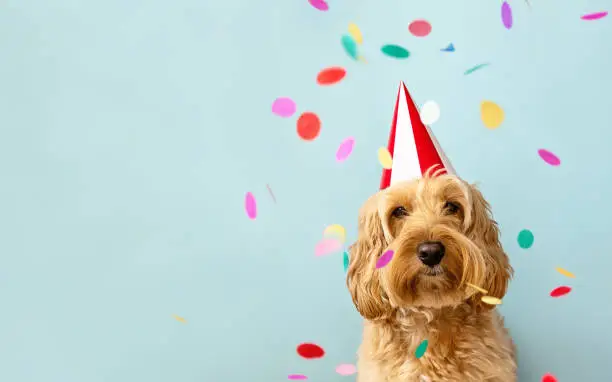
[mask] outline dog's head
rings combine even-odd
[[[379,192],[368,199],[360,211],[357,242],[350,247],[350,263],[347,275],[347,283],[355,305],[365,319],[373,320],[387,318],[398,308],[411,306],[433,308],[458,305],[466,301],[478,309],[492,309],[480,301],[480,294],[465,284],[469,283],[487,290],[490,296],[501,298],[505,295],[512,269],[499,241],[499,232],[496,222],[492,219],[489,205],[477,189],[456,177],[448,175],[433,177],[427,175],[418,180],[397,184]],[[389,249],[396,253],[388,265],[377,269],[376,264],[381,255]]]

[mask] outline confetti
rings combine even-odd
[[[557,382],[557,378],[553,375],[549,373],[543,375],[541,381],[542,382]]]
[[[363,40],[363,37],[361,32],[357,25],[353,23],[349,23],[348,30],[349,34],[352,38],[357,44],[362,44]]]
[[[357,370],[356,366],[352,364],[340,364],[335,369],[337,373],[343,376],[347,376],[355,374]]]
[[[508,2],[504,1],[501,8],[501,14],[502,22],[506,29],[510,29],[511,28],[513,23],[512,12],[511,8]]]
[[[428,35],[431,31],[432,28],[430,23],[428,21],[424,20],[416,20],[410,23],[408,28],[411,34],[412,34],[417,37],[424,37]]]
[[[309,0],[309,2],[312,6],[318,10],[323,11],[327,11],[329,8],[328,4],[325,1],[321,0]]]
[[[426,125],[430,125],[434,123],[439,119],[440,115],[440,109],[438,104],[434,101],[428,101],[423,104],[420,113],[421,121]]]
[[[347,251],[344,251],[343,256],[343,260],[344,272],[347,272],[349,265],[349,255]]]
[[[504,112],[502,108],[498,105],[491,101],[483,101],[481,104],[481,118],[483,123],[487,128],[492,129],[498,128],[504,120]]]
[[[539,149],[538,152],[539,156],[548,164],[553,165],[551,166],[556,166],[560,165],[561,161],[560,160],[556,155],[549,151],[544,149]]]
[[[186,319],[177,315],[173,315],[173,318],[178,321],[182,323],[187,323]]]
[[[348,137],[350,138],[347,138],[342,142],[337,150],[336,155],[336,160],[339,162],[346,160],[350,155],[352,152],[354,146],[355,140],[353,137]]]
[[[254,196],[251,192],[247,192],[245,198],[245,208],[247,215],[250,219],[255,219],[257,215],[256,201]]]
[[[600,19],[608,15],[608,12],[606,11],[602,11],[604,12],[600,12],[588,14],[581,16],[582,21],[583,20],[590,21]]]
[[[533,233],[529,230],[527,229],[523,229],[525,230],[520,231],[517,238],[518,243],[521,248],[526,249],[530,248],[533,245],[534,241],[534,237]]]
[[[310,141],[315,139],[319,135],[321,127],[321,123],[319,117],[315,113],[309,112],[304,112],[299,116],[297,123],[297,131],[300,138]]]
[[[394,251],[392,250],[387,250],[387,251],[383,253],[381,257],[377,260],[376,267],[378,269],[385,267],[392,259],[394,255]]]
[[[487,295],[488,291],[482,288],[477,286],[470,283],[467,283],[465,284],[474,289],[475,289],[480,292]]]
[[[272,191],[272,190],[268,184],[266,184],[266,186],[275,204],[276,202],[276,200],[273,192]]]
[[[337,224],[333,224],[325,228],[324,233],[323,231],[323,236],[330,236],[335,237],[343,242],[345,241],[346,237],[346,232],[345,228],[341,225]]]
[[[386,147],[382,147],[378,149],[378,158],[379,162],[384,169],[391,169],[392,167],[392,159],[391,155]]]
[[[336,239],[324,239],[319,241],[315,247],[315,256],[323,256],[340,251],[342,248],[341,242]]]
[[[272,105],[272,112],[277,115],[281,117],[286,118],[291,117],[296,111],[296,105],[294,101],[290,98],[286,97],[282,97],[275,99]]]
[[[415,353],[415,357],[418,359],[420,359],[425,353],[427,349],[428,345],[428,340],[423,340],[418,346],[416,349]]]
[[[410,56],[410,52],[404,48],[400,46],[391,44],[387,44],[389,45],[384,45],[381,49],[382,52],[386,55],[395,58],[402,59],[407,58]]]
[[[572,273],[562,268],[559,267],[555,268],[557,272],[558,272],[563,275],[570,278],[575,278],[575,275]]]
[[[341,41],[342,45],[344,48],[347,54],[352,58],[356,60],[358,59],[357,46],[356,42],[354,41],[352,37],[347,35],[343,35]]]
[[[489,65],[491,64],[487,63],[484,63],[475,66],[469,69],[464,72],[464,75],[468,75],[480,69]]]
[[[451,43],[445,48],[441,49],[441,51],[450,52],[454,52],[455,50],[455,48],[453,44]]]
[[[567,286],[561,286],[554,289],[550,292],[550,296],[553,297],[560,297],[565,295],[569,293],[572,289],[571,287]]]
[[[291,380],[304,380],[308,379],[308,377],[304,375],[300,374],[290,374],[289,376],[288,374],[288,379]]]
[[[481,299],[481,301],[487,304],[492,305],[498,305],[502,304],[502,300],[501,300],[498,298],[491,296],[482,296]]]
[[[322,358],[325,353],[322,347],[312,343],[301,343],[297,348],[297,353],[304,358],[309,359]]]
[[[320,85],[331,85],[335,84],[339,82],[344,78],[346,74],[346,70],[341,67],[331,67],[321,70],[317,76],[317,83]]]

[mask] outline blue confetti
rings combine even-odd
[[[450,52],[454,52],[455,50],[455,48],[453,44],[451,43],[445,48],[441,49],[441,51]]]

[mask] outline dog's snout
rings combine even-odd
[[[427,266],[432,267],[439,264],[444,256],[445,248],[441,242],[437,241],[425,241],[420,244],[417,248],[417,255],[421,262]]]

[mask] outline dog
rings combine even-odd
[[[499,240],[498,224],[492,218],[490,206],[476,187],[452,175],[427,172],[422,178],[395,184],[371,196],[360,209],[357,241],[349,247],[350,259],[346,282],[354,304],[364,319],[363,339],[358,351],[357,382],[517,382],[516,348],[495,306],[482,302],[483,293],[501,299],[505,295],[513,270]],[[388,250],[395,251],[392,259],[385,267],[377,268],[377,260]],[[428,340],[426,353],[418,359],[414,351],[424,340]]]

